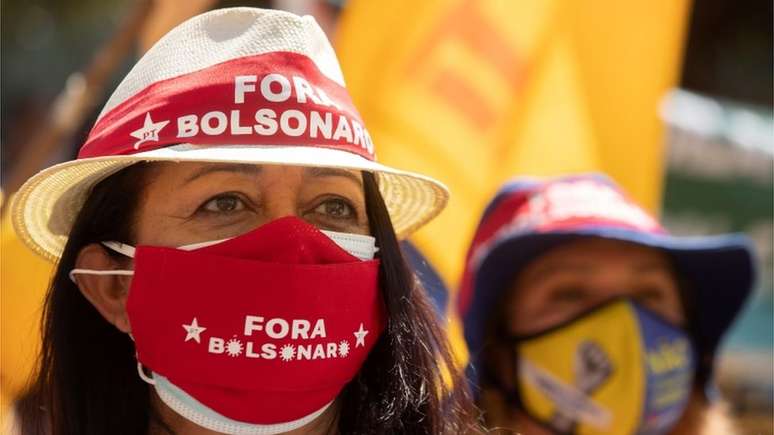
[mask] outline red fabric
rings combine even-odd
[[[132,154],[180,143],[203,145],[249,144],[254,145],[301,145],[331,148],[352,152],[373,161],[373,144],[346,89],[320,72],[312,60],[303,55],[289,52],[272,52],[264,54],[238,58],[187,74],[154,83],[121,103],[98,120],[80,151],[78,158]],[[281,113],[290,110],[300,111],[307,118],[307,129],[298,136],[285,134],[280,127],[275,134],[259,134],[253,127],[256,123],[256,112],[260,109],[272,109],[279,123]],[[261,91],[261,80],[269,74],[277,74],[289,80],[291,93],[287,100],[279,102],[267,101]],[[222,112],[227,120],[225,131],[214,135],[206,134],[201,127],[202,119],[208,112]],[[318,112],[323,118],[330,116],[334,132],[327,139],[319,130],[311,131],[310,119],[312,110]],[[198,133],[194,136],[181,136],[178,127],[179,118],[194,114],[198,119]],[[342,116],[351,130],[356,130],[355,123],[362,128],[362,139],[356,140],[357,131],[351,131],[352,140],[342,137],[334,138],[335,130]],[[251,84],[255,90],[241,92],[243,102],[237,102],[236,76],[257,76]],[[305,102],[300,102],[293,77],[304,79],[313,89],[313,98],[302,92]],[[158,127],[146,130],[158,136],[143,140],[131,135],[142,131],[148,119]],[[278,93],[281,85],[275,82],[269,88]],[[297,119],[289,119],[290,127],[298,127]],[[210,120],[210,126],[217,126],[217,120]],[[325,96],[321,98],[316,89],[322,90]]]
[[[478,265],[477,261],[486,256],[495,244],[504,239],[529,234],[548,234],[556,232],[572,232],[586,228],[599,227],[625,229],[656,234],[667,234],[664,229],[621,190],[606,182],[580,179],[581,182],[598,186],[601,191],[613,192],[614,201],[610,201],[610,197],[605,197],[606,203],[599,199],[600,204],[596,203],[593,195],[581,199],[587,200],[580,214],[566,213],[555,213],[564,205],[547,193],[551,188],[561,185],[569,186],[577,182],[565,180],[537,184],[532,187],[507,193],[492,210],[487,213],[479,224],[466,256],[465,263],[458,299],[458,310],[465,314],[472,300]],[[601,204],[605,204],[609,206],[611,203],[641,212],[642,219],[628,219],[624,216],[606,216]]]
[[[360,261],[343,250],[314,227],[294,216],[272,222],[244,235],[212,246],[190,251],[159,247],[139,246],[136,253],[135,272],[127,307],[140,363],[160,374],[207,406],[230,418],[248,423],[269,424],[291,421],[312,413],[334,399],[344,385],[355,376],[385,327],[385,311],[378,285],[379,260]],[[238,354],[210,352],[212,340],[242,344]],[[194,317],[205,330],[200,333],[200,343],[187,338],[188,332],[183,325],[190,325]],[[261,316],[260,329],[245,334],[246,316]],[[272,323],[273,333],[281,334],[283,321],[288,325],[288,335],[269,337],[269,319],[283,319]],[[281,350],[285,345],[294,347],[293,357],[286,361],[281,358]],[[274,345],[276,357],[260,356],[264,345]],[[324,323],[325,335],[311,336],[319,318]],[[359,346],[356,334],[361,326],[367,332]],[[297,337],[292,337],[293,320],[300,321]],[[347,343],[348,352],[341,352],[341,343]],[[323,357],[313,351],[320,346],[323,350]],[[303,339],[304,321],[310,322]],[[247,355],[249,342],[252,352]]]

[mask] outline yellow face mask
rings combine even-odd
[[[520,405],[527,414],[559,433],[574,434],[664,434],[676,424],[689,400],[694,374],[694,351],[690,340],[685,332],[663,320],[657,315],[627,300],[616,300],[599,307],[561,326],[527,337],[512,337],[516,344],[516,359],[517,395]]]

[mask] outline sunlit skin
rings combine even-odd
[[[148,177],[136,218],[136,244],[172,247],[238,236],[268,222],[287,216],[297,216],[322,229],[361,234],[369,233],[362,179],[360,172],[336,169],[201,163],[158,163]],[[79,275],[77,280],[82,293],[108,321],[124,332],[129,333],[131,329],[125,308],[131,278],[107,276]],[[100,244],[92,244],[82,248],[77,261],[77,267],[92,269],[120,269],[133,267],[130,260],[119,261],[109,255]],[[153,402],[166,422],[177,433],[194,435],[217,434],[180,417],[154,396]],[[303,427],[288,433],[297,434],[326,434],[338,415],[334,405],[315,420]]]
[[[667,254],[659,250],[629,243],[604,239],[587,238],[560,246],[539,257],[524,268],[509,288],[508,314],[509,330],[516,334],[527,334],[539,331],[571,319],[603,302],[618,297],[628,297],[657,313],[675,325],[682,325],[685,319],[675,276]]]
[[[535,333],[570,320],[598,305],[617,297],[627,297],[657,313],[672,324],[685,325],[685,318],[675,275],[667,255],[659,250],[624,242],[593,238],[585,238],[559,246],[538,257],[523,268],[509,288],[505,306],[507,328],[511,334],[522,335]],[[495,391],[486,391],[482,397],[484,406],[497,426],[516,428],[522,433],[533,435],[547,435],[551,433],[518,411],[507,406]],[[506,380],[509,369],[504,369],[502,375]]]
[[[181,163],[163,163],[146,188],[137,222],[137,242],[167,246],[175,246],[202,241],[222,239],[242,234],[263,224],[284,216],[297,216],[322,229],[363,234],[368,234],[364,195],[361,176],[358,172],[323,168],[305,168],[289,166],[264,166]]]

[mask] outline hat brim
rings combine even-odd
[[[429,177],[392,168],[349,152],[323,147],[301,146],[213,145],[203,146],[181,144],[135,154],[81,159],[66,162],[47,168],[29,179],[14,196],[11,210],[14,227],[21,240],[37,253],[52,261],[57,261],[64,249],[71,226],[94,185],[115,172],[139,162],[151,161],[263,164],[337,168],[373,172],[377,177],[378,185],[398,237],[404,238],[439,214],[448,201],[448,190],[443,184]]]
[[[723,334],[729,327],[750,293],[755,277],[753,252],[748,238],[740,234],[700,237],[677,237],[666,235],[652,234],[614,227],[591,227],[545,233],[527,233],[504,238],[482,259],[476,275],[475,290],[471,304],[464,316],[466,340],[472,352],[478,352],[484,345],[487,318],[492,309],[500,300],[504,290],[526,264],[543,253],[562,244],[585,237],[596,237],[633,243],[666,251],[673,259],[677,273],[693,287],[697,314],[696,322],[697,344],[701,353],[705,355],[713,355]]]

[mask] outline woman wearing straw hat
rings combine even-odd
[[[76,160],[50,167],[30,179],[16,195],[12,211],[17,232],[32,249],[58,264],[46,302],[40,372],[18,408],[24,432],[65,434],[212,433],[256,434],[291,433],[461,433],[472,423],[468,397],[457,380],[444,336],[435,323],[433,311],[400,255],[398,240],[435,216],[447,202],[446,189],[436,181],[375,163],[372,142],[348,95],[332,48],[313,19],[278,11],[238,8],[212,11],[180,24],[144,55],[111,96]],[[450,383],[440,373],[451,373]]]
[[[754,275],[752,253],[748,240],[740,234],[686,239],[671,236],[607,177],[592,174],[546,179],[517,179],[503,186],[484,213],[468,254],[459,303],[471,356],[470,377],[480,385],[479,398],[488,424],[518,429],[529,434],[734,434],[714,392],[712,378],[713,362],[718,344],[751,290]]]

